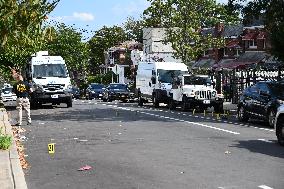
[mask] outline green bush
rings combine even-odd
[[[2,134],[2,132],[0,129],[0,148],[1,150],[5,150],[9,149],[12,144],[12,136],[10,136]]]

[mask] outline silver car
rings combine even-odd
[[[284,105],[281,105],[278,109],[275,120],[275,128],[276,134],[278,141],[279,144],[283,146],[284,146]]]

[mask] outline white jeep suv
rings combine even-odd
[[[281,105],[278,109],[275,120],[275,128],[276,134],[278,141],[279,144],[283,146],[284,146],[284,105]]]

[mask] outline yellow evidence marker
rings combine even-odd
[[[49,143],[48,146],[48,150],[49,154],[54,154],[55,152],[55,143]]]

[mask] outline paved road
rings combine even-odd
[[[271,189],[284,189],[284,149],[277,144],[274,131],[261,122],[255,121],[245,125],[241,124],[232,116],[227,120],[220,120],[210,114],[205,115],[198,113],[192,116],[192,112],[170,111],[165,108],[156,109],[149,106],[139,107],[135,104],[114,102],[110,103],[105,103],[98,101],[87,101],[79,100],[74,102],[73,108],[58,107],[54,108],[47,106],[43,109],[32,111],[33,125],[23,127],[27,129],[25,135],[28,139],[23,143],[26,149],[27,159],[31,167],[26,173],[26,178],[29,189],[60,189],[64,188],[79,189],[185,189],[193,188],[207,189],[254,189],[258,188]],[[48,143],[55,143],[55,155],[49,155],[47,148]],[[88,165],[93,168],[86,171],[78,171],[79,168]],[[16,111],[11,111],[14,117]]]

